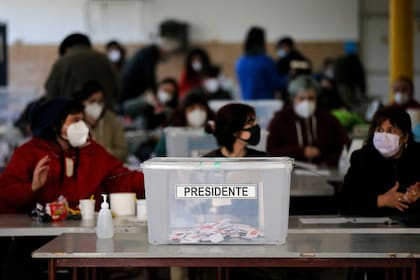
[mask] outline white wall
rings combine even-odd
[[[191,40],[196,41],[218,40],[238,42],[243,40],[246,31],[250,25],[260,25],[266,28],[268,40],[275,40],[282,35],[291,34],[298,40],[324,41],[358,39],[358,16],[359,10],[358,1],[347,0],[190,0],[8,0],[0,0],[0,21],[8,22],[9,36],[9,44],[19,40],[28,43],[57,43],[68,33],[76,31],[87,32],[95,42],[104,42],[113,37],[125,42],[148,42],[157,31],[158,23],[167,18],[173,18],[191,23]]]

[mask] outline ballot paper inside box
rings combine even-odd
[[[290,178],[293,164],[293,160],[289,158],[276,158],[239,158],[235,159],[219,158],[154,158],[143,163],[142,167],[145,177],[147,203],[149,240],[150,244],[217,244],[284,243],[287,235],[290,185]]]

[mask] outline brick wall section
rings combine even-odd
[[[16,43],[13,45],[9,46],[9,85],[12,87],[25,87],[34,88],[41,92],[43,91],[43,86],[52,66],[58,56],[57,45],[29,45],[21,43]],[[235,62],[242,52],[242,43],[237,43],[208,42],[196,44],[205,48],[209,53],[214,63],[221,65],[228,76],[235,79],[234,68]],[[342,42],[300,42],[298,47],[304,54],[312,60],[315,69],[319,69],[325,56],[330,56],[334,57],[342,54]],[[160,64],[158,68],[158,78],[171,76],[178,78],[184,62],[184,54],[179,54]],[[128,57],[141,45],[127,45]],[[269,54],[275,57],[274,45],[270,44],[267,50]],[[103,46],[97,45],[96,49],[103,51]]]

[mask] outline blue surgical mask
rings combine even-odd
[[[287,52],[283,49],[277,49],[277,55],[281,58],[285,57],[287,54]]]

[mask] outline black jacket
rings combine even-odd
[[[244,157],[266,157],[268,156],[267,153],[250,148],[247,147],[246,150]],[[221,150],[222,149],[216,149],[204,155],[203,157],[226,157],[222,154]]]
[[[340,196],[340,206],[342,214],[357,215],[379,216],[402,215],[406,215],[420,212],[419,206],[420,202],[419,200],[408,209],[402,212],[394,208],[377,208],[377,196],[386,192],[395,185],[397,180],[400,185],[399,192],[405,192],[408,187],[420,180],[420,167],[419,163],[420,157],[420,144],[414,142],[410,142],[399,159],[387,159],[380,154],[372,145],[367,145],[352,154],[350,163],[350,167],[344,179],[344,184]]]

